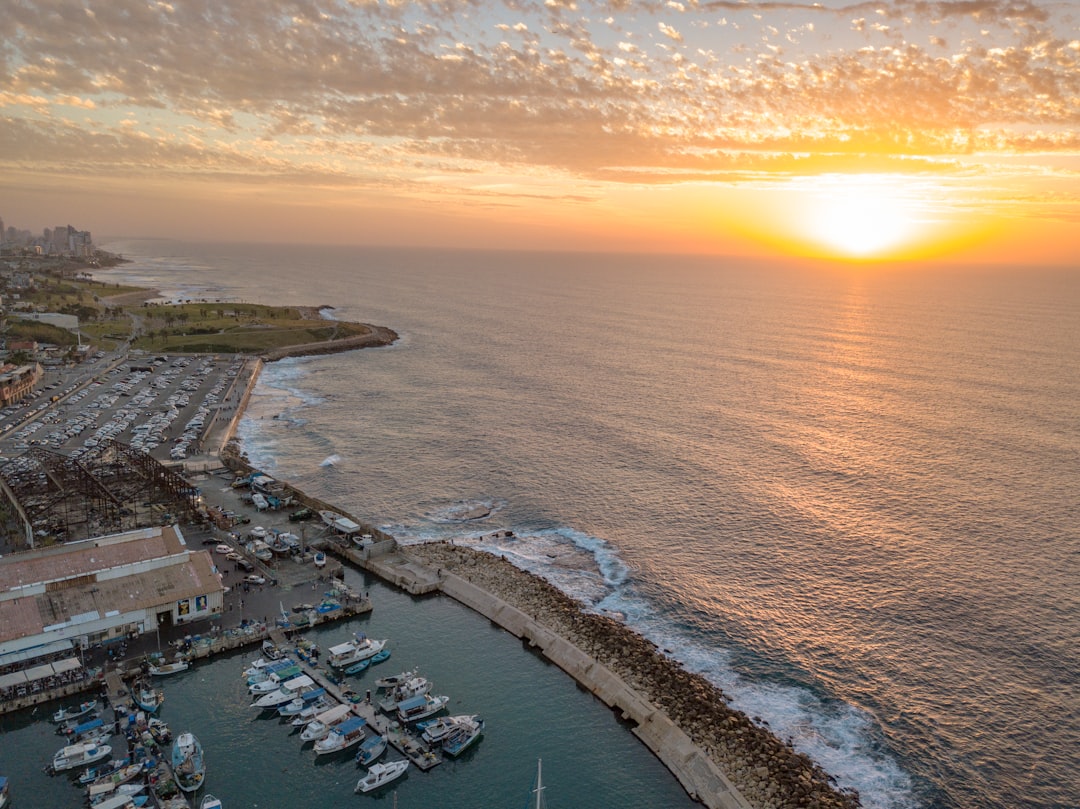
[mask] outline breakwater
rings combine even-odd
[[[692,797],[716,809],[755,807],[766,809],[851,809],[860,805],[856,793],[836,789],[828,775],[808,757],[797,752],[741,712],[730,708],[722,691],[701,676],[688,672],[649,642],[614,619],[582,612],[579,604],[541,578],[518,568],[494,555],[444,543],[408,547],[406,565],[419,563],[436,570],[442,591],[535,646],[599,698],[636,724],[634,733],[665,763]],[[404,568],[380,559],[371,569],[395,567],[399,579]]]

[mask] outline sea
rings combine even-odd
[[[1077,268],[832,265],[717,257],[215,244],[117,238],[104,246],[132,261],[94,277],[155,287],[164,299],[323,305],[323,317],[387,325],[401,335],[394,346],[267,364],[238,433],[253,464],[412,543],[448,539],[498,553],[576,597],[585,609],[614,616],[723,689],[734,705],[810,756],[872,809],[1040,809],[1080,807],[1080,272]],[[466,711],[485,714],[490,730],[466,760],[408,776],[398,791],[402,807],[527,806],[537,759],[543,759],[549,807],[690,806],[678,784],[612,713],[517,641],[444,598],[413,599],[366,580],[376,604],[369,630],[413,647],[390,660],[421,663]],[[184,710],[237,773],[210,791],[253,790],[242,806],[355,805],[350,793],[338,803],[273,800],[300,785],[323,796],[344,789],[355,771],[315,766],[274,726],[215,707],[206,690],[233,700],[239,659],[197,668],[170,686],[165,712]]]

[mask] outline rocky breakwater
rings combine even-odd
[[[410,546],[406,552],[424,564],[460,578],[531,617],[536,622],[608,669],[673,722],[712,763],[723,773],[745,801],[757,809],[852,809],[861,805],[856,792],[837,789],[831,777],[805,755],[797,752],[742,712],[730,708],[722,691],[703,677],[686,671],[680,664],[663,654],[655,645],[612,618],[583,612],[581,605],[537,575],[522,571],[500,557],[445,543]]]

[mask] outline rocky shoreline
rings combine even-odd
[[[700,675],[690,673],[663,653],[652,643],[612,618],[582,611],[580,604],[540,577],[518,569],[504,559],[488,553],[445,543],[407,546],[407,553],[426,565],[456,575],[510,605],[532,616],[536,621],[613,672],[666,715],[723,772],[745,800],[756,809],[854,809],[861,805],[856,792],[837,788],[833,779],[808,757],[796,751],[740,711],[730,708],[723,692]]]

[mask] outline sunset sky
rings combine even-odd
[[[173,0],[8,0],[0,10],[0,218],[33,231],[67,222],[105,236],[153,236],[208,240],[661,251],[861,257],[943,257],[957,260],[1068,263],[1080,257],[1080,3],[968,0],[953,2],[653,2],[325,0]]]

